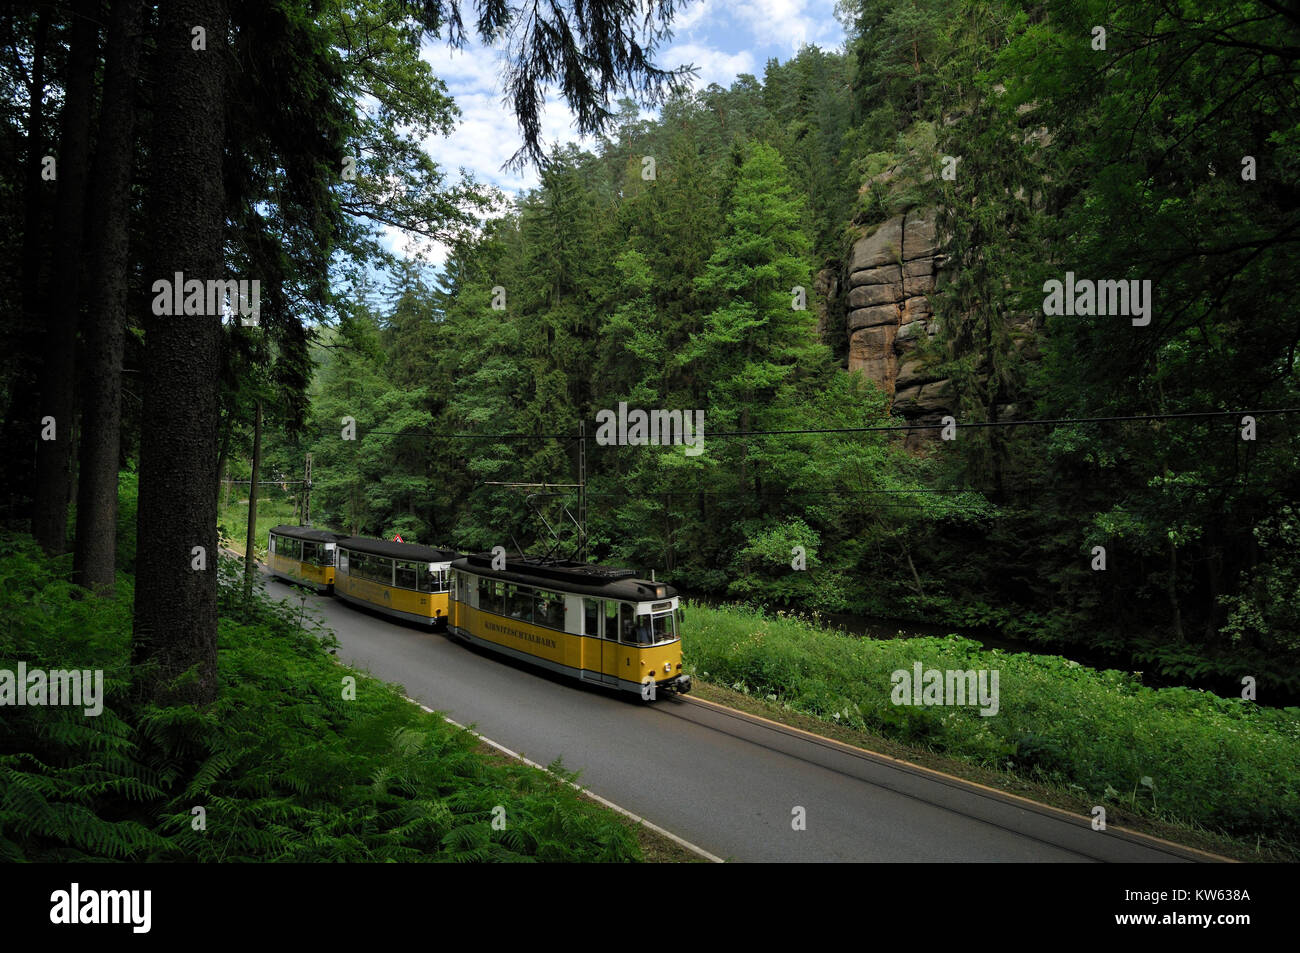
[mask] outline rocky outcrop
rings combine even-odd
[[[934,209],[922,209],[894,216],[855,243],[846,266],[848,354],[849,371],[857,371],[878,383],[890,398],[892,408],[914,424],[936,424],[955,407],[955,395],[950,382],[942,378],[917,351],[918,342],[937,333],[930,297],[946,259],[938,248]],[[938,435],[936,430],[917,430],[908,432],[907,445],[915,446]]]

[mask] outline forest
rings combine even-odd
[[[211,77],[184,72],[212,102],[197,132],[150,77],[196,52],[188,28],[174,50],[144,40],[145,5],[114,4],[110,23],[96,4],[35,5],[6,21],[2,282],[12,307],[0,362],[6,526],[30,530],[47,553],[72,552],[74,576],[89,588],[113,586],[118,479],[139,479],[141,544],[132,569],[159,584],[140,591],[139,637],[213,613],[212,583],[189,570],[191,545],[215,549],[218,481],[248,478],[259,414],[261,474],[302,480],[305,454],[313,454],[312,521],[348,531],[472,550],[555,548],[658,572],[691,593],[989,632],[1230,694],[1250,675],[1277,701],[1300,698],[1300,585],[1295,420],[1299,323],[1289,292],[1296,270],[1296,15],[1269,3],[1122,5],[931,0],[840,5],[849,40],[840,52],[809,47],[729,86],[695,88],[644,60],[600,64],[610,76],[624,68],[663,104],[648,120],[633,97],[591,113],[593,147],[530,145],[541,185],[515,200],[435,166],[417,143],[455,121],[456,107],[418,53],[419,37],[440,30],[440,3],[410,19],[393,0],[348,3],[194,4],[229,20],[235,44]],[[937,235],[925,335],[912,335],[908,360],[940,388],[955,429],[900,413],[901,395],[856,357],[849,270],[858,244],[899,216],[934,215]],[[260,279],[256,325],[231,301],[199,334],[154,312],[155,276],[176,272]],[[596,417],[620,405],[703,412],[709,451],[596,445]],[[1043,291],[1069,274],[1152,286],[1147,322],[1047,307]],[[585,466],[585,538],[552,539],[545,526],[579,505],[572,489],[531,501],[509,483],[576,484]],[[451,248],[442,267],[394,256],[376,236],[393,223]],[[545,49],[510,78],[519,91],[562,65]],[[198,642],[158,649],[182,668],[207,651]],[[256,46],[283,50],[293,69],[270,69]]]
[[[1292,706],[1300,702],[1300,316],[1290,290],[1300,282],[1300,12],[1274,1],[1113,3],[1090,0],[840,0],[843,48],[806,45],[723,88],[659,57],[681,2],[614,0],[536,5],[527,19],[505,0],[27,0],[0,17],[0,290],[10,304],[0,338],[0,662],[90,664],[108,675],[103,719],[28,709],[6,718],[0,744],[0,857],[11,859],[636,859],[647,847],[575,794],[481,762],[472,742],[377,681],[353,709],[338,702],[329,636],[254,591],[257,556],[279,520],[475,553],[497,547],[635,568],[697,600],[693,670],[848,725],[880,728],[1093,792],[1131,785],[1130,808],[1163,810],[1218,831],[1295,846]],[[906,665],[914,649],[834,639],[817,621],[838,612],[1010,643],[1035,653],[1002,663],[1016,679],[997,727],[889,707],[864,681]],[[500,89],[523,142],[511,163],[536,169],[538,186],[513,196],[433,161],[422,143],[450,132],[462,113],[421,49],[510,34]],[[204,797],[238,819],[225,846],[191,832],[191,804]],[[547,95],[573,111],[578,142],[545,142],[540,116]],[[976,642],[917,639],[915,651],[965,664]],[[527,820],[499,837],[482,819],[504,798]],[[679,438],[633,436],[632,411]],[[1205,746],[1210,736],[1240,772],[1227,778]],[[391,232],[419,238],[424,254],[396,253]],[[1267,793],[1244,799],[1235,778]]]
[[[305,453],[313,454],[312,517],[323,526],[468,549],[550,547],[658,572],[689,592],[732,600],[952,626],[1236,696],[1249,675],[1278,703],[1300,699],[1300,568],[1296,422],[1298,319],[1286,290],[1296,267],[1295,84],[1296,21],[1262,3],[1224,9],[1127,5],[1108,17],[1106,49],[1095,49],[1090,5],[930,2],[844,9],[851,42],[843,53],[810,47],[730,86],[673,94],[653,121],[627,99],[593,152],[568,145],[546,154],[539,187],[457,243],[439,273],[402,263],[385,282],[360,277],[337,324],[316,327],[307,397],[284,393],[264,451],[278,473],[301,477]],[[854,290],[846,289],[855,246],[894,218],[935,209],[940,249],[927,332],[908,356],[944,387],[956,439],[942,440],[937,418],[900,414],[901,397],[855,359]],[[703,411],[706,453],[675,447],[601,447],[591,440],[601,413],[620,406]],[[1049,305],[1067,275],[1130,283],[1147,319]],[[222,406],[230,461],[249,459],[254,399],[244,387]],[[579,505],[573,488],[534,498],[504,483],[576,484],[585,464],[588,538],[546,532]],[[355,440],[340,439],[345,417],[356,420]]]

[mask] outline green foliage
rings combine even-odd
[[[138,476],[133,470],[122,470],[118,476],[118,501],[116,538],[117,542],[116,565],[118,570],[133,575],[135,566],[138,483]]]
[[[1244,573],[1241,595],[1221,596],[1221,603],[1231,611],[1222,631],[1229,636],[1235,647],[1251,646],[1268,655],[1275,652],[1296,653],[1300,648],[1300,521],[1293,506],[1282,506],[1276,515],[1263,520],[1254,527],[1253,534],[1266,556],[1259,564]]]
[[[210,708],[139,706],[132,700],[129,655],[131,588],[128,581],[111,600],[85,599],[26,538],[3,536],[0,541],[0,667],[104,669],[106,687],[103,713],[87,718],[79,708],[48,706],[6,708],[0,735],[0,857],[10,861],[70,860],[360,862],[389,861],[625,861],[638,859],[640,850],[624,823],[580,799],[575,791],[531,769],[484,759],[473,736],[403,700],[401,690],[336,664],[326,652],[333,637],[290,606],[262,598],[246,607],[239,589],[239,566],[222,558],[219,700]],[[343,700],[343,676],[356,678],[356,700]],[[493,808],[505,808],[506,830],[493,829]],[[195,807],[203,807],[206,829],[196,829]]]
[[[937,324],[916,351],[949,381],[962,422],[1296,405],[1297,327],[1285,288],[1296,263],[1284,254],[1295,212],[1293,92],[1263,24],[1291,30],[1267,5],[1247,4],[1261,19],[1240,22],[1210,8],[1145,9],[1051,2],[1043,11],[991,0],[844,1],[848,54],[807,47],[751,77],[672,96],[654,121],[625,99],[592,152],[564,145],[544,157],[539,186],[471,235],[449,208],[426,209],[452,251],[436,284],[406,265],[382,295],[360,279],[317,349],[309,447],[272,440],[268,459],[296,468],[305,449],[316,452],[315,521],[351,531],[459,547],[553,548],[542,517],[574,543],[562,496],[525,495],[494,483],[576,483],[578,421],[586,421],[590,557],[650,569],[685,587],[790,607],[932,621],[1143,668],[1160,677],[1218,689],[1225,674],[1253,674],[1271,700],[1300,698],[1300,647],[1295,646],[1294,547],[1254,530],[1297,497],[1295,428],[1262,421],[1259,441],[1243,443],[1227,425],[1194,422],[972,427],[927,460],[876,434],[709,437],[722,431],[831,429],[895,424],[884,392],[847,373],[846,289],[826,297],[852,238],[894,214],[936,208],[946,261],[931,299]],[[1158,276],[1156,321],[1142,329],[1115,318],[1043,318],[1041,283],[1069,269],[1086,278]],[[595,413],[618,405],[705,411],[706,453],[693,458],[672,447],[598,448],[591,440]],[[430,132],[452,112],[380,2],[359,13],[393,49],[381,75],[402,80],[383,100],[394,116],[427,113]],[[350,129],[366,143],[365,174],[348,200],[365,207],[411,145],[383,140],[383,122]],[[1247,140],[1276,189],[1241,182],[1221,143]],[[362,84],[368,43],[354,39],[342,54],[350,82]],[[789,570],[789,549],[806,536],[817,541],[808,571]],[[1230,85],[1234,74],[1268,92],[1264,111]],[[1109,24],[1109,49],[1090,49],[1092,23]],[[357,418],[358,441],[338,440],[343,415]],[[1107,547],[1108,571],[1090,569],[1093,546]],[[960,158],[954,181],[941,176],[944,155]],[[806,289],[808,310],[791,308],[794,287]]]
[[[960,637],[865,640],[826,630],[813,621],[736,606],[713,608],[692,604],[688,609],[689,629],[683,641],[687,666],[696,677],[757,696],[775,697],[783,706],[847,726],[876,732],[1013,774],[1079,787],[1092,802],[1198,826],[1300,855],[1300,708],[1277,709],[1184,688],[1149,689],[1133,675],[1112,670],[1098,671],[1060,657],[984,650],[975,642]],[[917,660],[926,668],[999,671],[999,706],[996,715],[981,716],[977,707],[893,705],[891,673],[911,673]],[[1141,783],[1142,777],[1153,777],[1157,799]]]
[[[854,99],[865,126],[878,136],[889,136],[926,117],[939,100],[945,78],[943,66],[952,53],[951,34],[947,28],[960,4],[954,0],[902,0],[886,3],[865,0],[843,3],[841,13],[845,18],[856,67],[853,80]]]

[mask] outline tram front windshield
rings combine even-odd
[[[657,644],[674,640],[676,636],[675,620],[673,612],[637,615],[634,637],[637,644],[646,645]]]

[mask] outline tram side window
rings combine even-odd
[[[272,534],[269,538],[268,549],[269,554],[276,554],[276,546],[277,538]]]
[[[583,612],[584,616],[583,631],[584,635],[599,637],[600,600],[590,598],[583,598]]]
[[[501,606],[496,594],[493,580],[483,577],[478,577],[478,606],[479,610],[500,614]]]
[[[634,608],[630,605],[619,603],[619,609],[620,623],[619,627],[620,637],[620,641],[631,644],[635,644],[636,640],[634,636]]]
[[[411,590],[417,589],[422,567],[413,562],[400,561],[396,562],[396,587]]]
[[[506,614],[512,618],[525,622],[533,622],[534,591],[529,587],[506,584],[505,589],[505,598]]]
[[[614,641],[618,640],[619,626],[618,628],[619,603],[611,601],[605,601],[605,610],[606,616],[604,630],[605,638]]]
[[[429,569],[426,563],[419,566],[419,592],[444,592],[449,590],[448,569]]]
[[[375,581],[387,585],[392,586],[394,560],[369,554],[354,553],[352,559],[352,574],[364,579]]]
[[[304,541],[302,544],[302,561],[314,564],[319,564],[318,544]]]
[[[282,542],[280,554],[287,558],[296,559],[300,558],[300,545],[299,541],[289,537],[285,537]]]
[[[555,592],[543,590],[535,590],[534,622],[539,625],[562,630],[564,626],[565,607],[563,596]]]

